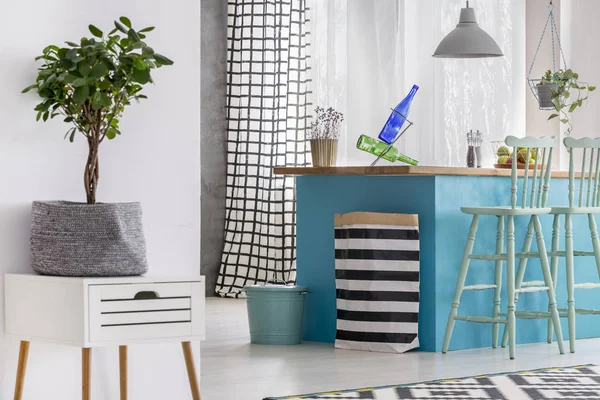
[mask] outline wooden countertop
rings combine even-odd
[[[280,167],[274,168],[274,175],[368,175],[427,176],[443,175],[462,176],[511,176],[511,169],[479,168],[449,167],[413,166],[405,166],[387,165],[385,166],[350,166],[328,167]],[[552,171],[552,178],[568,178],[568,171]],[[529,170],[529,176],[533,177],[533,170]],[[519,175],[523,174],[524,170],[519,170]]]

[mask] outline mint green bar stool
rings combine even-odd
[[[600,315],[600,310],[575,308],[575,289],[595,289],[600,288],[600,283],[596,282],[588,283],[574,283],[574,257],[589,256],[594,256],[600,279],[600,246],[595,219],[595,214],[600,213],[600,139],[592,138],[576,139],[569,137],[564,139],[564,145],[570,152],[569,163],[568,206],[552,207],[550,213],[554,215],[552,243],[552,248],[550,253],[552,278],[555,285],[557,281],[559,257],[566,257],[567,309],[559,309],[560,315],[568,318],[570,352],[575,353],[576,329],[576,314]],[[572,219],[573,215],[587,215],[590,235],[592,240],[593,252],[573,250],[573,240]],[[565,251],[559,251],[560,221],[560,216],[564,216],[565,224]],[[517,287],[521,286],[527,263],[523,263],[519,268],[517,276]],[[577,153],[582,153],[582,160],[579,178],[575,178],[576,171],[575,158]],[[554,324],[552,320],[548,320],[548,342],[552,343]],[[578,202],[575,202],[575,190],[576,184],[579,188]]]
[[[461,212],[473,215],[456,286],[455,295],[449,315],[442,351],[447,352],[456,320],[462,321],[493,324],[492,335],[492,347],[497,348],[499,326],[504,323],[509,345],[509,357],[514,360],[516,339],[516,293],[520,291],[546,291],[548,296],[549,312],[541,312],[555,322],[557,341],[560,353],[564,354],[562,337],[555,297],[555,286],[553,282],[539,216],[549,214],[552,209],[542,206],[546,201],[551,175],[552,154],[555,137],[533,138],[535,137],[519,138],[510,136],[506,138],[506,145],[513,148],[513,154],[517,154],[519,148],[526,148],[528,160],[534,150],[536,155],[530,192],[528,191],[529,177],[529,163],[524,171],[522,180],[518,177],[517,164],[513,163],[511,177],[511,189],[510,206],[474,207],[462,207]],[[458,311],[461,297],[464,291],[494,289],[493,316],[459,316]],[[545,285],[537,287],[526,287],[517,289],[515,285],[515,259],[530,258],[540,258]],[[472,254],[480,215],[498,217],[495,254]],[[514,217],[530,217],[529,225],[536,233],[538,252],[515,253]],[[469,265],[472,259],[491,261],[495,262],[494,284],[482,284],[465,286]],[[508,313],[500,313],[503,261],[506,261],[507,291]],[[507,218],[506,243],[506,252],[504,252],[504,218]],[[522,181],[522,194],[517,196],[519,181]],[[518,196],[521,200],[519,206]]]

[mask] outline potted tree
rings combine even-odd
[[[550,115],[548,119],[553,119],[559,117],[561,122],[567,125],[566,135],[570,135],[573,127],[569,119],[569,114],[573,112],[588,99],[589,93],[594,91],[596,87],[578,81],[579,75],[570,69],[564,70],[560,69],[554,73],[548,69],[541,80],[536,86],[540,108],[554,109],[556,112]]]
[[[43,62],[38,71],[36,82],[22,92],[36,91],[42,100],[35,108],[37,120],[47,121],[59,117],[71,125],[64,136],[72,143],[79,134],[87,141],[89,151],[83,175],[87,203],[79,203],[60,201],[34,202],[32,208],[31,247],[33,268],[39,273],[51,275],[90,276],[140,275],[148,271],[141,217],[140,203],[105,204],[96,202],[100,174],[99,161],[99,147],[106,140],[111,140],[121,135],[120,122],[123,111],[135,101],[147,98],[142,92],[144,85],[152,82],[151,70],[174,63],[170,59],[154,51],[144,40],[154,27],[135,30],[127,17],[121,17],[112,31],[106,34],[95,26],[89,24],[90,38],[83,37],[79,42],[66,42],[66,46],[49,45],[36,60]]]

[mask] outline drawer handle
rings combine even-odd
[[[151,300],[158,299],[159,297],[158,293],[153,291],[140,291],[142,292],[138,292],[134,297],[134,300]]]

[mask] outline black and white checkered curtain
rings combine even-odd
[[[225,244],[216,291],[222,297],[238,297],[245,285],[275,280],[295,281],[295,183],[293,177],[274,176],[273,168],[277,166],[302,166],[310,164],[309,147],[305,138],[310,116],[307,44],[307,0],[230,0],[228,12],[228,91],[227,96],[228,136],[227,185]]]

